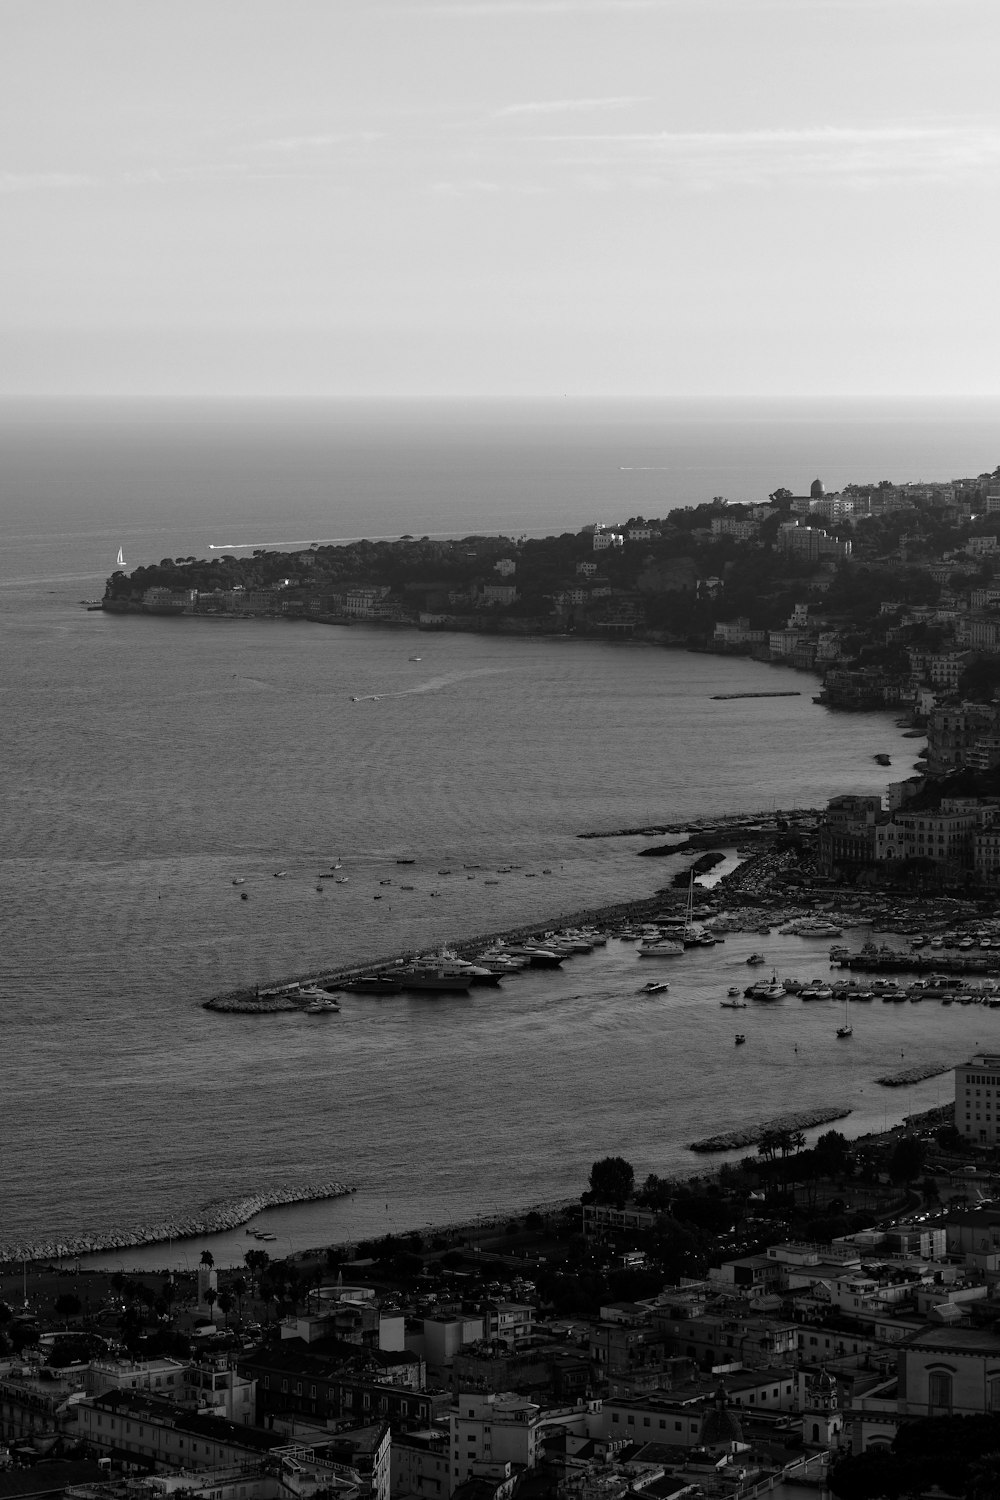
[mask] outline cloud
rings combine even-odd
[[[17,193],[66,189],[78,189],[94,185],[96,179],[86,174],[49,172],[45,173],[22,173],[0,172],[0,193]]]
[[[375,143],[385,138],[383,132],[369,131],[359,132],[340,132],[282,137],[259,142],[256,149],[264,151],[286,152],[305,151],[319,151],[349,145]]]
[[[620,174],[633,169],[645,174],[645,185],[672,180],[703,187],[737,183],[761,183],[781,179],[831,179],[862,187],[893,181],[951,181],[994,174],[1000,165],[1000,128],[993,125],[963,124],[959,125],[788,128],[709,132],[650,132],[566,133],[535,138],[535,148],[543,144],[559,153],[559,166]]]
[[[533,101],[508,105],[495,112],[495,118],[532,115],[548,115],[562,113],[583,113],[596,111],[625,109],[648,101],[650,96],[607,96],[602,97]]]

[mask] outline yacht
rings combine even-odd
[[[836,1034],[837,1038],[843,1039],[851,1037],[853,1034],[853,1028],[849,1023],[836,1028]]]
[[[650,995],[667,992],[669,989],[669,984],[665,982],[650,981],[641,987],[640,993]]]
[[[684,950],[683,944],[668,938],[662,937],[645,939],[640,943],[637,951],[639,957],[673,957],[683,954]]]

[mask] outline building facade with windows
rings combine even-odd
[[[975,1055],[969,1062],[955,1068],[955,1126],[964,1137],[975,1145],[995,1146],[998,1139],[998,1118],[1000,1114],[1000,1054],[984,1054]]]

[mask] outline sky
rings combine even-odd
[[[515,398],[996,394],[1000,389],[1000,95],[994,82],[1000,37],[998,0],[76,0],[0,0],[0,394]]]

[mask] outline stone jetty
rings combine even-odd
[[[845,1118],[853,1111],[847,1107],[834,1107],[830,1108],[790,1113],[768,1120],[689,1143],[689,1149],[695,1152],[706,1153],[727,1151],[759,1143],[767,1133],[777,1131],[798,1131]]]
[[[919,1082],[929,1078],[952,1072],[955,1065],[949,1064],[933,1064],[929,1065],[916,1066],[877,1077],[875,1081],[879,1084],[888,1087],[899,1087]]]
[[[336,1181],[315,1184],[283,1187],[226,1200],[207,1206],[194,1216],[173,1221],[164,1221],[137,1228],[108,1230],[61,1240],[30,1242],[0,1241],[0,1264],[21,1261],[51,1260],[110,1250],[120,1250],[173,1240],[210,1235],[239,1227],[264,1210],[296,1203],[318,1201],[345,1196],[356,1191],[355,1187]]]

